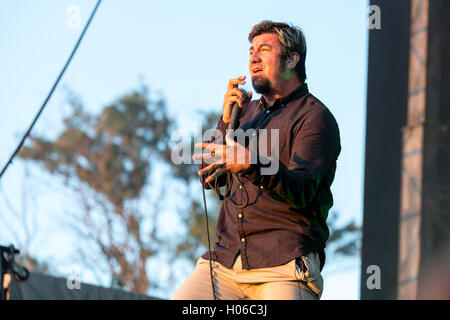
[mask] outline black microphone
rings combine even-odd
[[[235,130],[239,125],[239,119],[241,111],[241,109],[238,104],[239,103],[235,102],[232,107],[232,110],[230,118],[229,127],[227,128]]]
[[[239,120],[242,109],[243,108],[240,108],[237,102],[234,102],[232,106],[232,107],[228,129],[232,129],[234,130],[238,128],[239,124]],[[243,100],[246,101],[248,100],[248,93],[244,91],[240,91],[243,93],[245,99]]]

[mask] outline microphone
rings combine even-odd
[[[232,107],[232,110],[230,118],[229,126],[228,128],[233,130],[237,128],[239,124],[239,119],[241,111],[241,109],[237,103],[235,102]]]

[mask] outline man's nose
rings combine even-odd
[[[258,52],[252,52],[254,53],[250,54],[250,64],[257,63],[261,61],[261,60],[258,54],[256,53]]]

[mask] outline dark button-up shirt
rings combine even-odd
[[[333,199],[330,188],[335,176],[336,162],[341,149],[338,125],[331,112],[319,100],[309,93],[307,84],[303,84],[288,95],[276,100],[271,106],[267,106],[264,98],[252,101],[243,109],[239,119],[239,128],[245,131],[249,130],[261,140],[261,129],[267,129],[264,139],[268,142],[267,150],[257,149],[258,155],[256,164],[253,157],[251,167],[237,174],[237,178],[230,179],[231,174],[226,179],[224,174],[214,181],[223,186],[228,179],[228,191],[221,205],[216,230],[218,240],[212,253],[212,259],[231,269],[236,258],[240,253],[243,267],[247,269],[270,267],[281,265],[313,251],[319,253],[322,269],[325,259],[324,249],[330,233],[326,221],[329,211],[333,204]],[[278,154],[274,153],[271,146],[277,144],[271,140],[271,133],[274,128],[279,130]],[[278,161],[278,170],[268,175],[261,172],[263,168],[273,167],[273,161]],[[221,118],[216,128],[225,135],[228,126]],[[209,259],[208,251],[202,258]],[[256,142],[253,147],[262,145]],[[205,167],[204,162],[199,167]],[[205,188],[211,188],[205,184]]]

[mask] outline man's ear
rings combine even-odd
[[[297,52],[293,52],[289,58],[288,57],[287,64],[287,68],[290,69],[294,69],[297,64],[300,58],[299,54]]]

